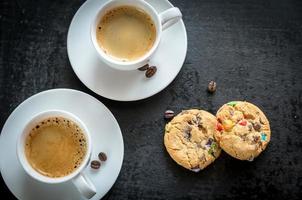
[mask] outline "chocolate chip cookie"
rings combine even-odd
[[[193,171],[197,172],[203,169],[214,161],[220,154],[221,150],[216,141],[214,134],[216,130],[217,119],[211,114],[202,110],[192,109],[183,111],[173,118],[173,120],[168,123],[165,128],[164,144],[170,156],[180,165],[184,167]]]
[[[233,157],[242,160],[248,160],[252,161],[256,157],[265,149],[270,140],[271,134],[270,126],[268,120],[262,111],[256,106],[252,104],[247,102],[237,101],[233,101],[224,105],[218,110],[216,115],[218,122],[215,133],[215,137],[218,143],[223,150]]]

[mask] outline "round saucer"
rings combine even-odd
[[[79,91],[68,89],[55,89],[39,93],[29,98],[19,105],[11,114],[7,120],[2,130],[0,138],[0,168],[3,179],[9,189],[18,199],[27,200],[37,199],[50,200],[64,200],[68,199],[77,200],[84,200],[73,184],[69,182],[58,184],[47,184],[39,182],[31,178],[24,170],[17,159],[16,150],[16,143],[18,135],[21,134],[23,128],[29,119],[36,114],[42,111],[50,109],[59,109],[67,111],[76,115],[84,122],[91,133],[91,137],[93,144],[92,159],[97,159],[99,151],[105,152],[108,157],[107,161],[103,163],[99,170],[94,170],[87,167],[85,171],[95,185],[97,193],[92,199],[100,199],[108,192],[116,180],[120,171],[123,162],[124,148],[123,140],[120,128],[116,120],[110,111],[99,101],[93,97],[85,93]]]
[[[132,71],[121,71],[111,68],[101,61],[94,48],[90,36],[90,25],[99,8],[109,0],[87,0],[80,8],[74,16],[69,28],[67,40],[67,49],[70,62],[74,71],[80,80],[91,90],[100,95],[109,99],[121,101],[131,101],[143,99],[151,96],[161,91],[172,82],[179,72],[184,62],[187,50],[187,39],[186,30],[182,19],[174,25],[163,32],[161,40],[157,50],[150,63],[158,68],[157,73],[150,79],[146,78],[144,72],[136,70]],[[145,0],[155,8],[158,13],[174,6],[168,0]]]

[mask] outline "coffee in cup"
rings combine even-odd
[[[27,174],[33,178],[46,184],[57,184],[71,181],[81,194],[88,199],[92,198],[96,193],[96,189],[94,185],[86,174],[85,170],[91,157],[92,147],[90,132],[86,126],[78,117],[73,114],[63,110],[47,110],[33,116],[24,126],[24,128],[17,141],[17,155],[21,165]]]
[[[96,36],[98,44],[104,51],[108,55],[115,59],[126,62],[136,60],[141,57],[145,55],[153,46],[156,39],[156,31],[155,24],[149,15],[143,10],[133,6],[128,6],[119,6],[107,11],[104,15],[100,20],[98,24],[96,32]]]
[[[179,9],[175,7],[170,8],[160,13],[158,13],[148,2],[141,0],[109,0],[99,8],[94,17],[90,27],[90,37],[97,54],[102,62],[115,69],[122,70],[135,70],[149,63],[155,53],[160,41],[163,31],[170,27],[181,19],[182,15]]]
[[[74,122],[69,119],[61,117],[50,117],[39,122],[30,130],[25,139],[25,155],[31,167],[41,174],[48,177],[54,178],[67,176],[76,170],[82,163],[87,151],[86,137],[81,128]]]

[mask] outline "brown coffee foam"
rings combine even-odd
[[[96,32],[96,35],[99,46],[103,49],[105,53],[116,59],[124,61],[128,61],[135,60],[141,57],[147,53],[152,47],[155,41],[156,37],[156,31],[154,23],[149,15],[143,11],[135,7],[129,6],[122,6],[113,9],[107,12],[102,18],[99,22]]]
[[[79,167],[83,160],[86,154],[87,150],[87,145],[85,136],[82,129],[74,122],[70,120],[60,117],[52,117],[39,122],[35,126],[30,132],[26,139],[25,151],[27,159],[30,164],[35,170],[44,175],[50,177],[62,177],[67,175],[73,172]]]

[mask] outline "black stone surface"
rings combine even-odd
[[[142,101],[124,103],[108,100],[96,95],[84,86],[75,75],[69,63],[66,50],[66,40],[68,28],[73,16],[84,0],[1,0],[0,16],[1,24],[0,93],[0,128],[4,125],[6,118],[20,103],[33,94],[52,88],[71,88],[83,91],[96,97],[112,111],[121,126],[125,145],[125,155],[122,169],[117,182],[103,199],[257,199],[298,199],[302,197],[302,59],[302,1],[296,0],[283,1],[279,0],[172,0],[173,4],[181,9],[188,34],[188,52],[183,68],[171,85],[157,95]],[[271,123],[272,139],[266,151],[253,162],[238,161],[223,153],[215,163],[200,173],[190,172],[177,165],[167,154],[163,145],[163,133],[165,122],[162,115],[167,108],[177,112],[187,108],[197,107],[215,113],[220,106],[231,100],[246,100],[256,104],[265,112]],[[217,82],[217,92],[212,95],[206,92],[207,83],[212,79]],[[8,195],[7,199],[12,197],[1,178],[1,196]]]

